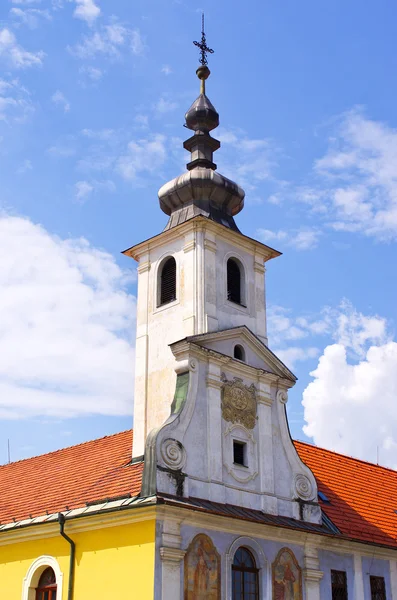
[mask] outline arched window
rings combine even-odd
[[[163,305],[171,302],[176,300],[176,260],[172,257],[168,257],[163,263],[160,273],[160,287],[159,300],[158,305]]]
[[[243,304],[242,276],[242,268],[237,260],[233,258],[229,258],[227,262],[227,299],[232,302],[239,304]]]
[[[254,557],[248,549],[244,547],[240,547],[235,553],[232,568],[232,600],[259,600],[259,595],[258,572]]]
[[[239,359],[237,360],[245,361],[245,352],[244,348],[240,345],[235,345],[234,348],[234,358]]]
[[[38,586],[36,590],[36,600],[56,600],[57,589],[55,573],[51,567],[47,567],[43,572],[39,580]]]

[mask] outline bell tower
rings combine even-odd
[[[249,328],[263,343],[267,345],[264,263],[280,254],[271,248],[243,235],[233,219],[243,209],[245,193],[239,185],[219,173],[213,156],[222,144],[210,134],[219,124],[219,115],[206,94],[206,84],[210,75],[206,55],[209,51],[204,32],[201,42],[194,42],[200,49],[201,63],[196,72],[200,85],[200,93],[185,115],[186,128],[192,132],[182,146],[191,154],[184,173],[165,184],[158,191],[160,207],[169,218],[163,232],[123,252],[138,261],[137,329],[134,410],[134,439],[133,454],[136,459],[144,454],[144,444],[149,432],[163,423],[169,415],[176,382],[175,360],[169,345],[186,337],[220,331],[243,325]]]

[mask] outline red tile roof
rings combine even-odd
[[[382,545],[397,547],[397,472],[393,470],[317,447],[303,442],[294,442],[301,459],[312,471],[316,478],[319,492],[324,492],[330,503],[320,502],[321,506],[325,513],[346,537]]]
[[[127,431],[40,456],[5,465],[0,467],[0,520],[2,524],[22,519],[70,509],[84,507],[87,503],[130,494],[135,497],[140,491],[142,472],[142,463],[131,465],[132,431]],[[317,480],[319,490],[325,494],[330,502],[320,502],[324,511],[345,537],[361,541],[397,547],[397,472],[392,470],[316,447],[302,442],[294,442],[300,457],[312,470]]]
[[[0,520],[2,524],[25,518],[34,517],[66,510],[85,506],[87,502],[127,495],[137,495],[140,490],[142,471],[142,464],[131,465],[132,431],[126,431],[39,456],[5,465],[0,467]]]

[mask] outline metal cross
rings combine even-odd
[[[204,28],[204,12],[202,15],[202,35],[201,42],[196,41],[192,42],[200,49],[201,58],[200,59],[200,63],[204,66],[208,65],[207,57],[207,53],[213,54],[214,50],[208,47],[206,42],[206,38]]]

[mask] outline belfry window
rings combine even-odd
[[[36,600],[56,600],[57,587],[55,574],[52,568],[48,566],[43,572],[40,578],[36,592]]]
[[[244,547],[240,547],[235,554],[232,566],[232,600],[259,600],[259,595],[258,570],[256,567],[255,559],[249,550]]]
[[[160,288],[159,292],[158,305],[161,306],[176,300],[176,260],[172,257],[168,257],[163,263],[161,268],[159,282]]]
[[[242,305],[244,304],[243,299],[243,290],[242,271],[242,267],[238,261],[233,258],[229,258],[227,262],[227,299],[232,302]]]

